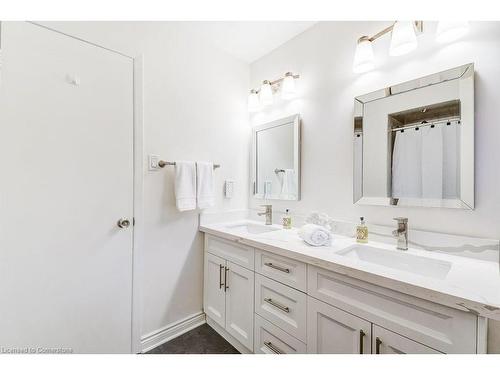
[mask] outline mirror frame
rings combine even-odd
[[[449,81],[464,78],[471,78],[471,91],[467,94],[470,98],[470,106],[467,117],[462,117],[460,122],[471,125],[465,128],[465,133],[461,145],[467,147],[464,155],[464,147],[461,147],[460,163],[461,173],[461,192],[459,198],[451,200],[441,200],[439,205],[434,199],[433,201],[419,198],[412,199],[410,204],[399,202],[391,197],[367,197],[363,195],[363,177],[361,177],[361,197],[355,197],[355,151],[353,142],[353,203],[363,205],[376,205],[402,207],[425,207],[458,208],[472,210],[475,204],[475,182],[474,139],[475,120],[474,113],[474,63],[467,64],[398,84],[366,94],[355,97],[354,104],[354,120],[355,122],[357,111],[357,106],[361,106],[361,119],[363,118],[364,112],[364,104],[377,100],[422,88],[435,85]],[[471,182],[464,183],[464,180]],[[353,134],[356,134],[355,128]]]
[[[252,150],[251,155],[252,161],[252,186],[253,196],[258,199],[292,201],[299,201],[301,198],[301,123],[299,114],[294,114],[294,115],[283,118],[277,120],[253,127],[252,132]],[[263,193],[258,193],[257,190],[257,133],[264,130],[285,125],[287,124],[293,124],[294,140],[293,150],[294,154],[294,169],[296,170],[297,180],[297,199],[295,199],[265,198]]]

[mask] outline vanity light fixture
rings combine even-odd
[[[259,98],[257,90],[252,89],[248,97],[248,110],[251,112],[255,112],[259,110],[261,106],[260,105]]]
[[[418,45],[415,30],[415,25],[413,21],[396,21],[393,26],[391,36],[391,40],[389,52],[390,56],[400,56],[408,53],[416,49]]]
[[[387,34],[391,33],[391,41],[389,53],[392,56],[397,56],[402,55],[411,51],[417,47],[416,32],[423,33],[423,21],[396,21],[390,26],[384,29],[372,36],[361,36],[358,40],[353,65],[353,71],[356,73],[362,73],[371,70],[375,67],[375,60],[373,50],[373,42],[383,36]]]
[[[295,79],[292,72],[287,72],[283,80],[281,91],[281,95],[283,99],[287,100],[292,99],[295,95]]]
[[[384,35],[391,33],[391,39],[389,51],[389,56],[400,56],[410,52],[416,49],[418,45],[417,34],[423,32],[423,21],[395,21],[392,25],[384,29],[372,36],[361,36],[358,40],[353,63],[353,73],[363,73],[373,69],[375,66],[375,62],[373,50],[373,42]],[[469,29],[469,23],[466,21],[439,21],[436,33],[436,40],[439,42],[451,42],[465,35]]]
[[[260,98],[260,103],[264,106],[271,105],[273,102],[273,94],[271,84],[268,80],[264,80],[261,86],[259,94]]]
[[[371,70],[375,67],[373,47],[372,42],[368,36],[363,36],[359,38],[355,53],[353,69],[354,73],[363,73]]]
[[[469,25],[468,21],[439,21],[437,28],[436,36],[436,40],[440,43],[444,43],[453,41],[458,39],[465,35],[469,30]]]
[[[285,76],[272,81],[264,80],[259,90],[253,89],[250,92],[248,99],[248,109],[250,112],[254,112],[258,110],[263,106],[267,106],[273,104],[274,98],[274,94],[281,90],[281,97],[286,100],[292,99],[295,95],[295,80],[299,78],[300,76],[291,72],[286,72]]]

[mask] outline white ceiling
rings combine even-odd
[[[267,54],[289,40],[314,25],[317,22],[301,21],[237,21],[199,21],[195,22],[180,22],[186,30],[202,38],[207,42],[237,58],[247,63],[251,63]]]

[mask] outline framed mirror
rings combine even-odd
[[[474,67],[472,63],[369,93],[355,98],[353,149],[353,197],[355,203],[381,205],[438,207],[474,209]]]
[[[252,162],[253,180],[253,192],[255,197],[264,199],[287,200],[300,200],[300,119],[298,114],[291,116],[258,126],[253,129]]]

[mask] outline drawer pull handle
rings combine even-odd
[[[380,346],[382,343],[382,342],[379,337],[376,337],[376,354],[380,354]]]
[[[285,354],[284,352],[275,346],[269,341],[264,341],[264,345],[276,354]]]
[[[287,313],[289,313],[290,312],[290,308],[283,305],[279,303],[274,301],[270,298],[265,298],[264,301],[277,308]]]
[[[222,281],[222,272],[224,268],[224,265],[220,265],[219,274],[219,289],[223,289],[221,288],[225,285],[224,284]]]
[[[228,279],[228,274],[229,268],[227,267],[225,267],[225,270],[224,275],[225,273],[224,282],[224,291],[226,292],[228,288],[229,290]]]
[[[361,328],[359,335],[360,345],[359,350],[359,354],[363,354],[364,347],[363,343],[365,334],[363,330]]]
[[[264,265],[277,270],[282,271],[280,272],[290,273],[290,269],[275,265],[272,263],[264,263]]]

